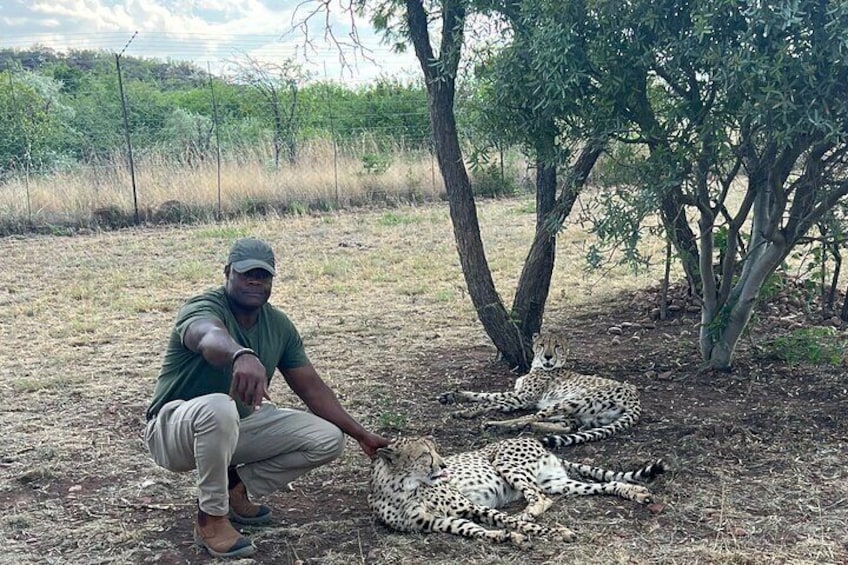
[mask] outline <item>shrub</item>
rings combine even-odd
[[[795,330],[786,335],[774,339],[767,342],[763,349],[763,357],[782,360],[791,364],[808,363],[815,365],[839,365],[843,361],[845,341],[833,327],[809,327]]]

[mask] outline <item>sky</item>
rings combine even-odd
[[[188,61],[216,73],[225,72],[228,63],[248,55],[255,59],[280,62],[291,58],[317,79],[341,81],[353,85],[369,83],[382,76],[408,80],[419,79],[421,71],[411,50],[404,54],[396,54],[383,44],[366,19],[343,13],[338,0],[319,2],[315,0],[0,0],[0,48],[29,48],[36,44],[62,51],[73,49],[92,49],[147,58]],[[333,14],[320,13],[308,18],[322,4],[332,5]],[[356,33],[364,49],[350,47],[352,30]],[[328,40],[325,23],[337,42]]]

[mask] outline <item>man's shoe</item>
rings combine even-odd
[[[250,541],[234,529],[227,516],[212,516],[198,509],[197,519],[194,529],[194,540],[196,544],[204,548],[214,557],[243,557],[252,555],[256,548]]]
[[[245,485],[239,481],[233,488],[229,489],[229,519],[234,522],[246,525],[258,525],[265,524],[271,521],[271,509],[264,505],[258,505],[251,502],[248,497]]]

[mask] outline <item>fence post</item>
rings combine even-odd
[[[209,77],[209,85],[211,96],[213,115],[213,128],[215,133],[216,145],[216,161],[217,183],[217,212],[216,216],[218,221],[222,221],[222,193],[221,170],[221,160],[220,137],[217,106],[211,71],[211,65],[207,61],[207,70]]]
[[[331,100],[329,94],[329,82],[327,76],[326,63],[324,63],[324,71],[325,81],[324,79],[325,95],[327,105],[333,151],[333,162],[334,180],[335,198],[337,207],[341,207],[340,199],[338,177],[338,161],[336,135],[334,124]]]
[[[127,146],[133,197],[134,221],[135,225],[140,225],[140,217],[138,207],[137,190],[134,167],[134,163],[131,139],[128,121],[128,117],[126,101],[122,80],[122,74],[120,64],[120,57],[132,41],[137,33],[136,31],[121,52],[116,55],[116,65],[122,109],[123,121]]]

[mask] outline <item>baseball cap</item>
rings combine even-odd
[[[258,239],[249,237],[236,240],[231,248],[228,259],[228,264],[234,270],[239,273],[244,273],[252,269],[260,268],[274,275],[276,274],[275,267],[275,258],[272,248],[266,243]]]

